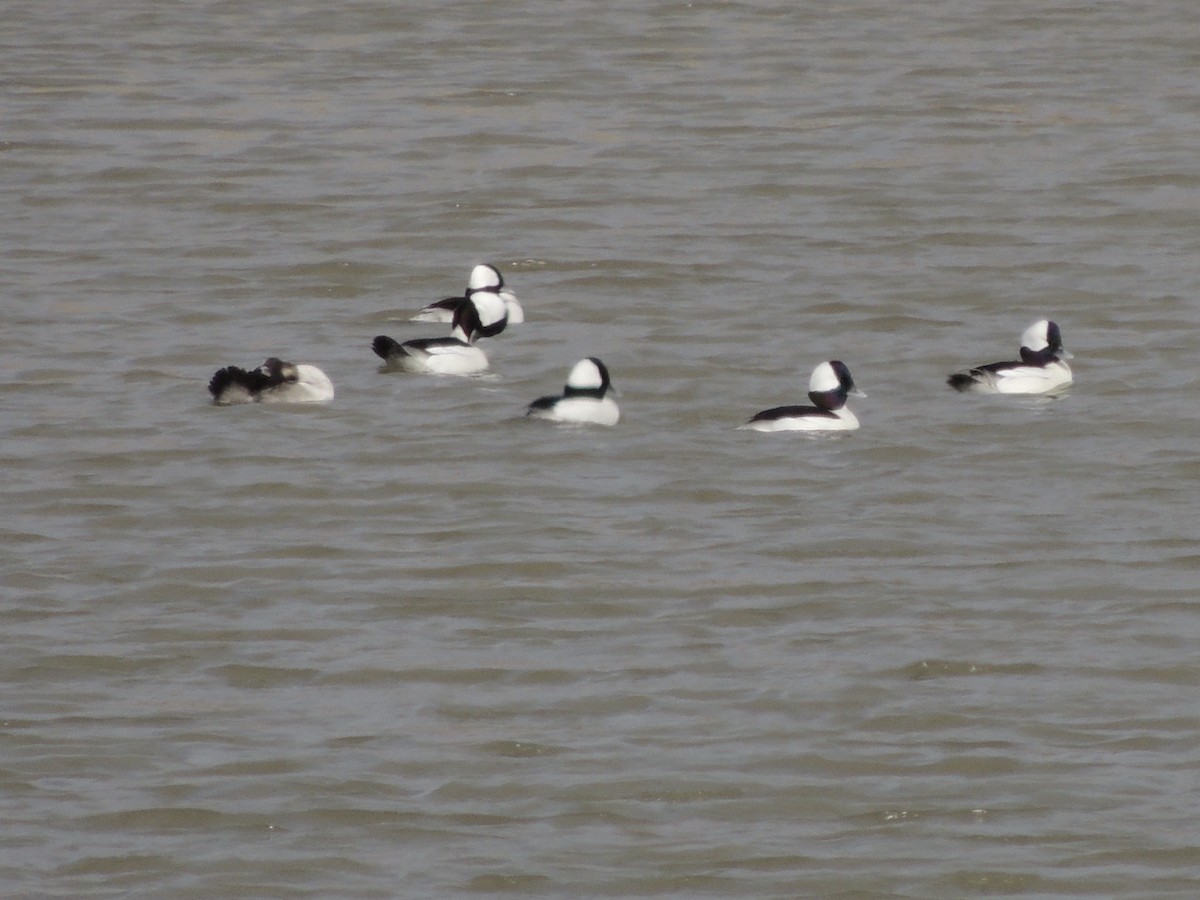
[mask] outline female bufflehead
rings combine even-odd
[[[386,368],[409,372],[460,375],[474,375],[488,369],[488,358],[473,342],[483,333],[476,301],[472,298],[465,301],[455,311],[451,335],[447,337],[416,339],[401,343],[388,336],[380,335],[374,338],[372,346],[375,353],[384,360]]]
[[[324,372],[315,366],[304,364],[293,364],[273,357],[266,360],[262,366],[248,371],[238,367],[225,367],[215,373],[208,387],[217,405],[259,402],[269,403],[324,402],[334,399],[334,388],[332,382]]]
[[[1028,327],[1021,337],[1020,361],[999,362],[978,367],[949,376],[947,384],[962,392],[1016,394],[1040,394],[1053,393],[1064,389],[1072,383],[1073,376],[1065,360],[1073,357],[1063,346],[1059,328],[1053,321],[1039,320]]]
[[[848,369],[842,361],[833,360],[819,364],[811,374],[809,397],[815,406],[783,406],[761,411],[740,428],[766,432],[779,431],[845,431],[859,429],[859,419],[844,406],[847,396],[866,397],[864,393],[857,388]]]
[[[564,423],[615,425],[619,421],[620,413],[616,403],[609,394],[613,391],[608,370],[603,362],[597,358],[591,357],[580,361],[571,369],[562,395],[541,397],[529,405],[526,415]]]
[[[515,294],[506,287],[501,273],[494,266],[487,264],[479,264],[472,270],[467,289],[462,296],[446,298],[426,306],[413,317],[412,321],[441,322],[451,322],[455,310],[466,300],[478,293],[494,293],[505,306],[505,324],[520,324],[524,322],[523,308]],[[504,330],[502,324],[494,333],[484,333],[480,335],[490,337]]]

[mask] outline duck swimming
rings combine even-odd
[[[372,345],[373,351],[384,360],[385,368],[407,372],[458,375],[473,375],[485,371],[489,364],[486,354],[474,344],[477,337],[486,336],[474,297],[464,301],[454,312],[451,336],[416,339],[401,343],[386,335],[375,336]]]
[[[831,360],[817,365],[810,378],[809,397],[814,406],[781,406],[761,411],[739,428],[765,432],[788,431],[846,431],[858,429],[860,425],[858,418],[844,405],[848,396],[866,397],[864,393],[857,388],[846,365],[839,360]]]
[[[479,264],[473,268],[466,291],[460,296],[446,298],[427,305],[412,318],[413,321],[433,322],[451,322],[455,310],[466,300],[479,293],[493,293],[504,305],[504,317],[507,324],[520,324],[524,322],[523,308],[515,294],[505,286],[503,277],[497,268],[489,264]],[[482,334],[489,337],[495,334]]]
[[[1042,319],[1030,325],[1021,336],[1020,360],[992,363],[950,375],[946,383],[960,392],[995,394],[1049,394],[1063,390],[1073,382],[1073,374],[1065,361],[1073,355],[1064,349],[1059,326],[1053,321]]]
[[[620,410],[611,395],[613,389],[608,370],[602,361],[593,356],[577,362],[570,371],[562,394],[542,397],[532,402],[527,409],[526,415],[562,423],[614,425],[620,420]]]

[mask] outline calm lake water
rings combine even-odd
[[[0,393],[2,678],[0,892],[5,898],[892,897],[1199,897],[1200,555],[1197,262],[1200,258],[1200,7],[1193,2],[607,2],[288,3],[11,0],[1,33]],[[380,373],[370,339],[445,333],[407,319],[424,303],[460,291],[476,261],[496,263],[524,304],[528,321],[485,343],[492,374],[473,380]],[[1060,323],[1077,382],[1058,400],[962,397],[943,383],[949,371],[1014,356],[1024,327],[1043,316]],[[825,440],[736,430],[756,410],[803,400],[813,366],[840,357],[870,397],[852,402],[863,429]],[[213,408],[204,386],[219,366],[256,366],[271,355],[322,366],[338,387],[330,406]],[[557,427],[521,417],[528,401],[559,389],[572,363],[593,354],[610,367],[625,417],[615,429]]]

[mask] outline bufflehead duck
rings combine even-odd
[[[570,370],[563,394],[539,398],[529,405],[526,415],[564,423],[615,425],[620,419],[619,407],[609,394],[613,391],[608,370],[603,362],[597,358],[591,357],[580,361]]]
[[[474,343],[475,339],[483,334],[479,313],[475,298],[464,301],[455,311],[451,335],[447,337],[416,339],[401,343],[385,335],[375,337],[372,345],[374,352],[384,360],[386,368],[409,372],[460,375],[474,375],[488,369],[488,358]]]
[[[451,322],[455,310],[467,299],[478,293],[494,293],[505,305],[505,324],[520,324],[524,322],[523,308],[515,294],[506,287],[502,275],[496,267],[488,264],[480,264],[475,266],[471,273],[467,289],[462,296],[446,298],[426,306],[413,317],[412,321],[439,322]],[[491,337],[503,330],[503,325],[492,334],[487,333],[480,335]]]
[[[322,370],[312,365],[290,363],[273,357],[266,360],[262,366],[248,371],[238,367],[224,367],[214,374],[208,387],[217,405],[259,402],[269,403],[322,402],[334,399],[334,388],[332,382]]]
[[[783,406],[761,411],[740,428],[765,432],[782,431],[845,431],[859,429],[859,419],[844,406],[847,396],[866,397],[864,393],[857,388],[846,365],[837,359],[819,364],[811,374],[809,396],[814,406]]]
[[[950,375],[947,383],[960,392],[1016,394],[1040,394],[1053,393],[1064,389],[1072,383],[1073,376],[1065,360],[1073,357],[1063,346],[1059,327],[1053,321],[1039,320],[1028,327],[1021,337],[1020,360],[988,364]]]

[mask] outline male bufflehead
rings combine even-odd
[[[539,398],[529,405],[526,415],[564,423],[615,425],[620,419],[619,407],[610,395],[613,390],[608,370],[603,362],[597,358],[591,357],[580,361],[570,370],[563,394]]]
[[[289,363],[273,357],[266,360],[262,366],[248,371],[238,367],[225,367],[216,372],[210,381],[208,388],[217,405],[259,402],[269,403],[326,402],[334,397],[333,383],[322,370],[313,365]]]
[[[375,337],[372,345],[374,352],[384,360],[386,368],[409,372],[458,375],[474,375],[488,369],[488,357],[473,343],[483,333],[476,301],[472,298],[463,302],[455,311],[451,335],[447,337],[416,339],[401,343],[385,335]]]
[[[488,264],[480,264],[475,266],[470,275],[468,287],[462,296],[446,298],[428,305],[418,312],[411,320],[415,321],[436,322],[451,322],[455,310],[467,299],[478,293],[486,293],[495,294],[505,305],[505,324],[520,324],[524,322],[523,308],[515,294],[506,287],[502,275],[496,267]],[[491,337],[503,330],[502,324],[494,333],[482,333],[481,336]],[[488,321],[485,317],[485,327]]]
[[[1020,361],[999,362],[981,366],[949,376],[947,383],[960,392],[1016,394],[1045,394],[1061,391],[1072,383],[1072,373],[1065,360],[1073,357],[1063,346],[1059,328],[1053,321],[1039,320],[1028,327],[1021,337]]]
[[[761,411],[740,428],[766,432],[779,431],[847,431],[859,428],[859,420],[845,405],[847,396],[866,397],[864,393],[857,388],[846,365],[837,359],[819,364],[811,374],[809,396],[814,406],[782,406]]]

